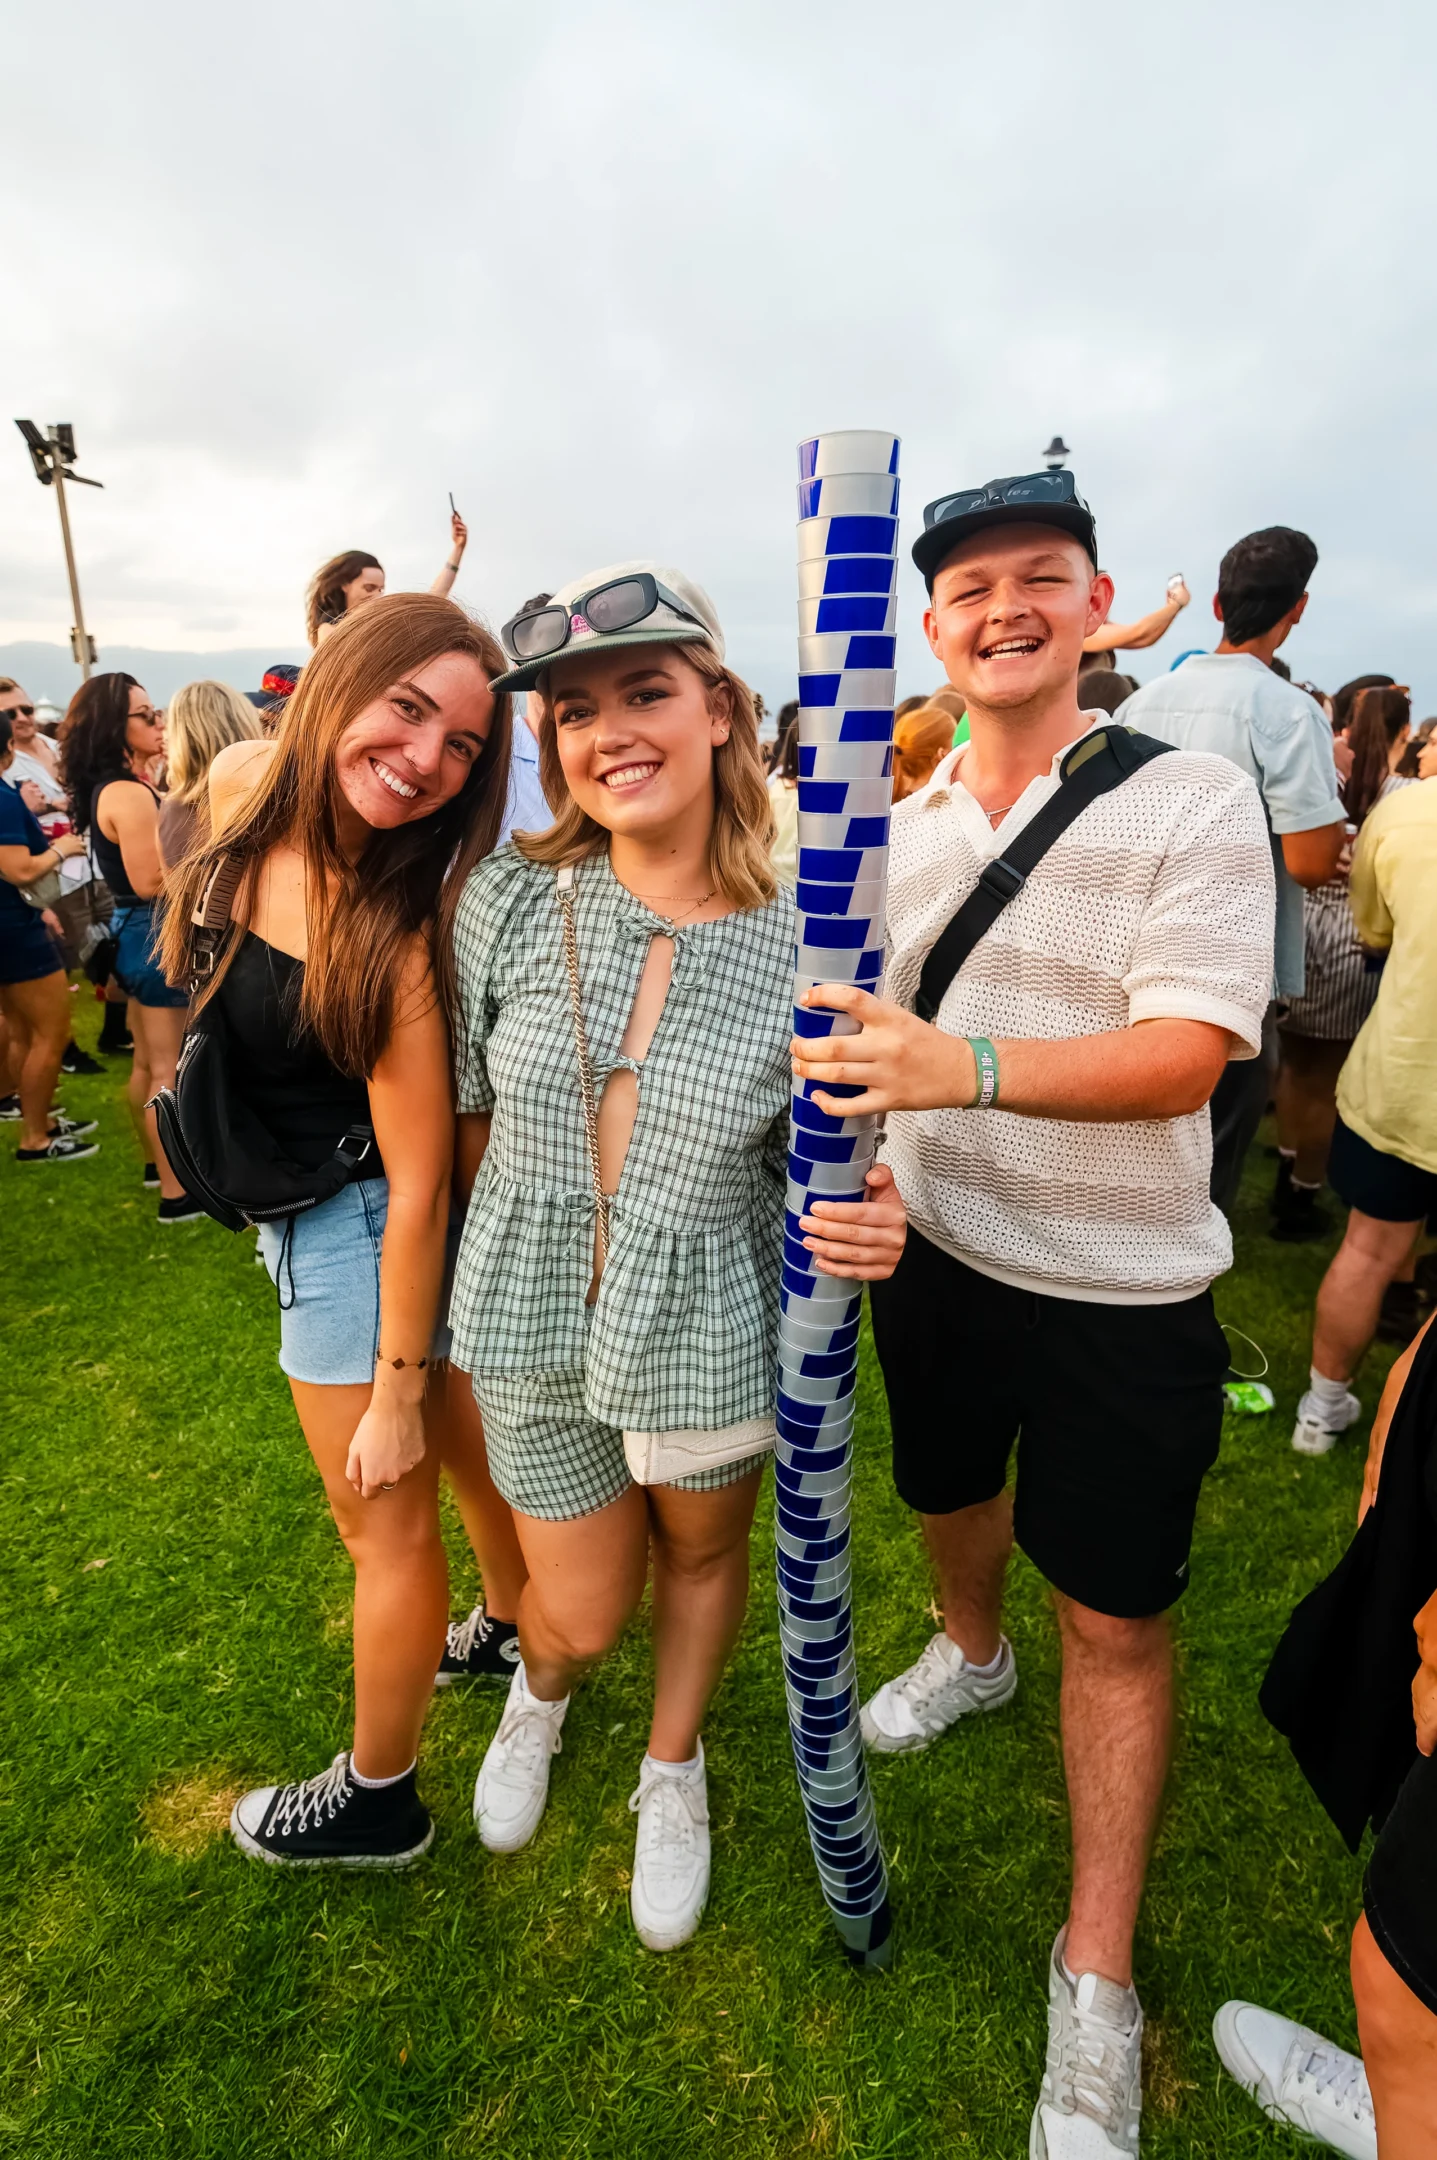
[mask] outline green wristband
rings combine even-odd
[[[986,1108],[996,1105],[999,1095],[999,1064],[995,1046],[988,1038],[970,1037],[966,1039],[974,1055],[977,1077],[977,1091],[969,1107]]]

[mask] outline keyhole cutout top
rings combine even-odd
[[[648,1054],[667,999],[676,941],[671,936],[656,934],[650,942],[619,1051],[625,1062],[615,1067],[605,1082],[597,1112],[600,1171],[604,1192],[611,1196],[617,1193],[635,1125],[638,1106],[638,1071]],[[595,1301],[602,1269],[596,1236],[594,1271],[586,1302]]]

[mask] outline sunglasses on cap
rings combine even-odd
[[[685,620],[696,624],[708,636],[708,626],[668,588],[658,582],[650,572],[637,572],[609,581],[566,604],[551,604],[518,614],[502,627],[503,644],[517,661],[531,663],[561,652],[575,632],[590,631],[600,636],[611,635],[641,623],[663,605]]]
[[[926,528],[982,510],[1070,503],[1086,511],[1087,507],[1077,490],[1073,474],[1067,469],[1023,476],[967,490],[939,499],[925,507],[924,519]]]

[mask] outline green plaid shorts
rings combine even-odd
[[[473,1373],[472,1389],[483,1419],[490,1472],[503,1498],[516,1510],[541,1520],[566,1521],[589,1515],[621,1497],[631,1483],[620,1430],[596,1419],[586,1407],[583,1369],[530,1373]],[[716,1490],[742,1480],[767,1459],[760,1453],[673,1482],[682,1490]]]

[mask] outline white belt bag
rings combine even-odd
[[[644,1485],[666,1484],[773,1450],[776,1442],[776,1426],[771,1414],[716,1429],[675,1429],[667,1431],[623,1431],[623,1446],[627,1465],[634,1482]]]

